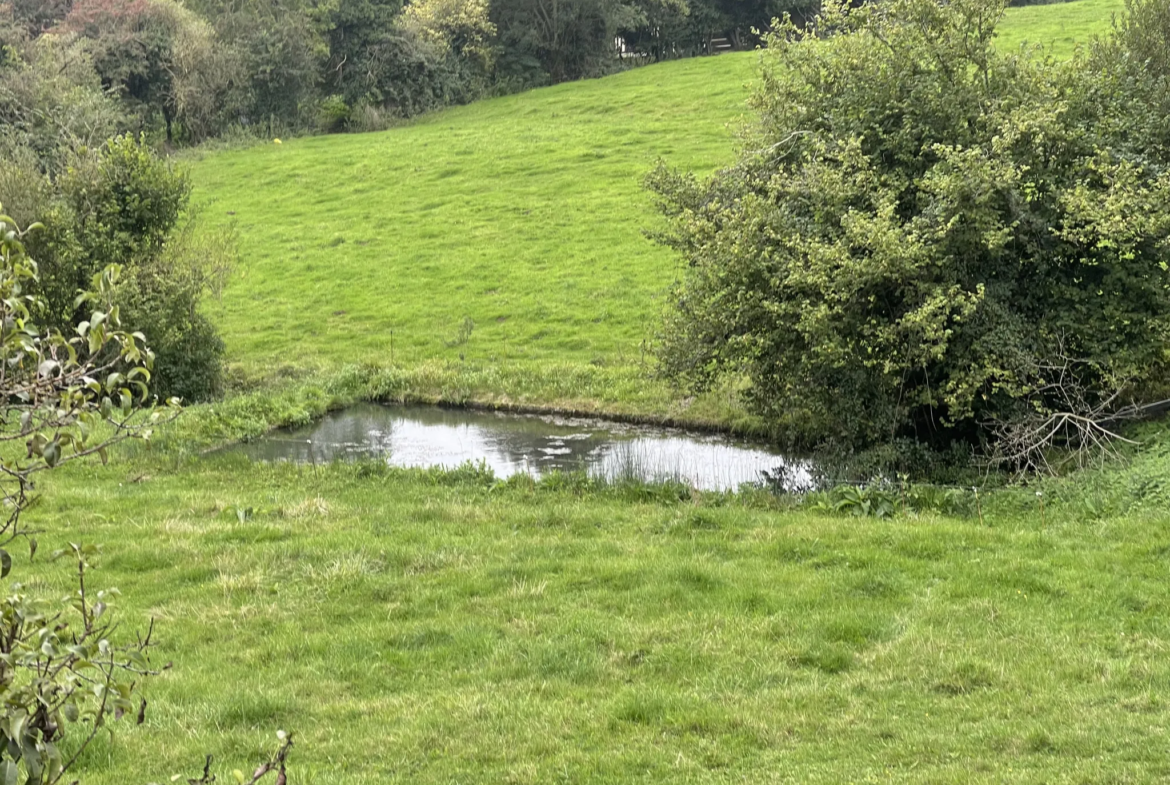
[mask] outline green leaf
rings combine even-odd
[[[22,759],[28,772],[28,778],[25,785],[40,785],[43,771],[43,766],[39,755],[32,741],[31,735],[27,735],[22,742]]]
[[[46,778],[51,782],[56,779],[63,769],[63,758],[58,748],[51,742],[45,742],[44,746],[46,755],[48,760],[48,765],[46,774]]]
[[[14,761],[8,760],[0,761],[0,785],[16,785],[19,773],[17,765]]]
[[[10,716],[8,722],[8,736],[10,740],[23,738],[25,726],[27,721],[27,715],[22,711]]]

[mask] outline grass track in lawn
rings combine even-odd
[[[70,539],[103,542],[107,554],[89,586],[116,585],[126,593],[118,611],[135,624],[158,617],[162,661],[174,659],[176,668],[149,684],[150,710],[146,727],[120,726],[85,754],[85,783],[153,782],[196,771],[205,753],[214,753],[224,771],[252,766],[278,727],[298,732],[291,781],[301,783],[600,782],[1146,782],[1170,775],[1163,751],[1170,669],[1164,558],[1170,537],[1164,514],[1075,522],[1053,501],[1043,527],[1034,513],[1009,514],[988,502],[987,523],[926,517],[876,521],[777,511],[760,499],[667,501],[644,493],[587,494],[517,486],[495,489],[434,474],[379,474],[361,466],[304,468],[212,461],[164,469],[161,463],[65,468],[44,480],[42,553]],[[66,565],[17,562],[16,574],[52,597],[65,592]],[[255,509],[242,523],[232,507]]]
[[[210,306],[234,360],[250,375],[267,376],[289,368],[316,369],[356,362],[438,363],[440,368],[512,368],[505,376],[554,378],[564,372],[552,366],[631,369],[640,364],[674,269],[672,254],[643,236],[658,223],[641,180],[657,159],[702,174],[730,161],[758,54],[740,53],[649,66],[602,79],[571,83],[439,112],[384,133],[319,137],[207,155],[193,164],[197,198],[217,220],[234,220],[240,229],[243,261],[221,302]],[[1001,36],[1013,46],[1032,40],[1067,39],[1106,30],[1117,0],[1081,0],[1010,11]],[[479,389],[474,398],[512,392],[528,402],[582,404],[557,392],[555,380],[526,391]],[[637,406],[617,391],[599,408],[661,411],[672,395],[656,390]]]

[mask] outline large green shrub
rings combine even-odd
[[[1170,159],[1170,3],[1153,0],[1127,0],[1126,13],[1117,20],[1113,36],[1094,43],[1088,67],[1095,76],[1091,84],[1099,101],[1113,110],[1107,113],[1108,122],[1114,125],[1111,135],[1120,144],[1127,144],[1132,155],[1166,164]]]
[[[200,306],[206,294],[218,295],[231,268],[235,253],[234,236],[212,229],[203,222],[199,211],[190,209],[171,233],[160,254],[137,266],[119,289],[118,297],[126,322],[149,337],[155,356],[152,390],[162,397],[178,397],[186,401],[205,401],[218,397],[222,390],[224,344],[213,324],[201,311]]]
[[[1170,179],[1161,150],[1131,144],[1139,130],[1151,139],[1159,118],[1149,118],[1134,97],[1146,94],[1133,69],[1107,80],[1083,56],[1061,65],[1036,54],[1000,53],[993,44],[1002,0],[899,0],[857,7],[833,0],[809,32],[784,24],[771,33],[753,105],[759,118],[745,135],[737,163],[706,181],[660,169],[649,179],[670,221],[665,237],[685,259],[665,323],[661,354],[666,373],[698,388],[727,373],[750,379],[750,403],[792,439],[861,448],[909,436],[934,443],[980,439],[981,426],[1055,410],[1106,412],[1167,371],[1167,339],[1170,335]]]
[[[227,60],[235,63],[240,77],[234,82],[221,110],[223,127],[240,127],[271,137],[289,131],[298,131],[308,126],[322,73],[327,48],[307,13],[296,8],[284,8],[270,2],[213,4],[208,14],[214,21],[221,47]]]
[[[128,135],[114,138],[98,149],[86,151],[74,157],[69,167],[54,180],[55,200],[43,214],[44,231],[34,234],[29,242],[30,252],[41,262],[41,293],[49,312],[50,325],[57,327],[75,320],[75,293],[87,286],[94,273],[110,262],[132,271],[159,257],[189,198],[190,187],[185,175],[156,156],[144,142]]]
[[[51,180],[45,179],[47,194],[40,195],[43,229],[28,238],[28,246],[41,265],[38,293],[45,309],[44,323],[65,332],[83,319],[75,300],[78,291],[87,288],[93,275],[110,263],[123,268],[123,285],[117,291],[124,321],[131,329],[150,334],[156,356],[152,391],[161,396],[204,401],[220,390],[223,344],[198,307],[204,294],[219,287],[231,258],[231,244],[219,235],[195,231],[197,217],[189,208],[190,186],[185,174],[154,154],[143,140],[121,135],[97,150],[75,157],[66,172]],[[19,181],[16,177],[0,177],[0,184]]]
[[[138,0],[132,3],[113,0],[73,0],[57,34],[80,36],[93,54],[93,65],[104,86],[118,95],[126,107],[138,117],[142,130],[154,127],[156,117],[162,116],[167,142],[174,140],[176,123],[186,124],[196,140],[206,135],[217,114],[217,107],[235,74],[225,65],[209,24],[181,5],[170,0]]]

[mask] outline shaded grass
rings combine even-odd
[[[158,617],[162,661],[174,659],[175,669],[149,684],[150,710],[145,728],[121,727],[86,754],[84,782],[120,783],[194,772],[208,751],[227,769],[251,765],[279,727],[298,732],[293,780],[304,783],[463,782],[857,781],[954,782],[1151,781],[1170,774],[1159,746],[1168,717],[1170,620],[1162,550],[1170,535],[1165,514],[1137,507],[1101,527],[1053,507],[1043,527],[1033,511],[989,506],[988,523],[931,517],[868,521],[783,510],[765,496],[636,497],[623,490],[583,494],[530,483],[496,484],[477,474],[397,471],[361,464],[321,467],[269,466],[219,459],[174,466],[136,461],[62,470],[45,479],[43,550],[69,538],[103,542],[106,555],[94,582],[123,589],[120,612],[130,623]],[[66,589],[62,565],[17,565],[17,575],[51,596]]]
[[[583,410],[652,413],[703,421],[733,416],[736,405],[701,399],[698,407],[644,374],[647,353],[677,261],[643,234],[659,224],[641,180],[658,159],[702,175],[734,160],[734,131],[747,116],[746,99],[759,54],[739,53],[648,66],[602,79],[567,84],[438,112],[384,133],[319,137],[207,155],[193,164],[197,202],[209,204],[208,215],[238,225],[243,261],[221,301],[210,306],[240,377],[259,382],[362,362],[420,369],[419,398],[556,405]],[[1057,49],[1107,29],[1112,0],[1079,1],[1010,11],[1001,35],[1006,45],[1059,39]]]

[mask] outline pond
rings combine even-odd
[[[761,482],[767,475],[784,477],[786,484],[804,484],[808,478],[807,467],[764,446],[721,435],[699,434],[678,429],[625,424],[604,420],[544,415],[531,415],[421,406],[386,406],[363,404],[335,412],[303,428],[276,431],[257,440],[230,446],[225,452],[242,453],[254,460],[322,463],[340,459],[375,458],[400,467],[454,467],[467,462],[486,464],[501,479],[523,472],[537,478],[553,471],[582,471],[611,480],[631,478],[646,481],[680,480],[702,490],[732,490],[744,483]]]

